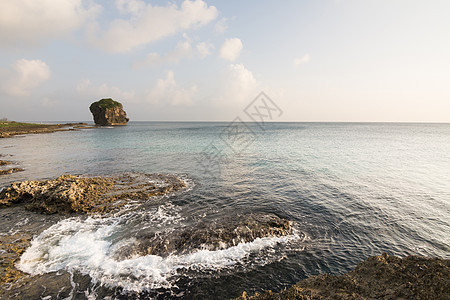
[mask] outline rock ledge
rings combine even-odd
[[[60,213],[104,213],[118,209],[132,201],[145,201],[154,196],[163,195],[173,192],[185,187],[185,182],[173,175],[128,173],[111,177],[85,177],[73,175],[63,175],[55,179],[40,181],[26,181],[14,183],[0,192],[0,208],[9,206],[20,203],[25,203],[27,210],[42,212],[47,214]]]
[[[383,255],[371,257],[361,263],[353,270],[343,275],[336,276],[325,274],[314,276],[299,282],[288,289],[276,294],[269,291],[249,297],[245,291],[238,300],[298,299],[305,300],[328,299],[359,299],[428,299],[439,300],[450,299],[450,260],[446,259],[419,257],[421,256],[410,256],[403,258],[388,256],[385,252]]]

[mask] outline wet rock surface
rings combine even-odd
[[[130,257],[138,255],[155,255],[166,256],[170,254],[184,254],[197,249],[217,250],[224,249],[234,246],[240,243],[250,242],[258,238],[273,236],[285,236],[292,233],[291,223],[287,220],[279,217],[274,214],[260,213],[250,213],[250,214],[230,216],[217,219],[213,221],[202,221],[195,225],[183,228],[176,229],[166,236],[152,234],[137,237],[136,241],[132,245],[128,245],[119,250],[118,256],[123,257]]]
[[[72,175],[63,175],[55,179],[39,181],[26,181],[14,183],[0,192],[0,207],[5,207],[17,204],[24,203],[28,210],[50,214],[57,213],[105,213],[123,206],[133,201],[145,201],[154,196],[161,196],[178,190],[185,187],[185,183],[177,177],[172,175],[150,174],[134,174],[130,173],[109,177],[88,177]]]
[[[13,173],[24,171],[24,169],[20,168],[10,168],[8,169],[0,170],[0,175],[12,174]]]
[[[249,296],[244,292],[242,296],[236,299],[243,300],[296,299],[306,300],[323,299],[428,299],[439,300],[450,299],[450,260],[445,259],[410,256],[402,258],[384,255],[371,257],[358,265],[355,269],[343,275],[336,276],[325,274],[314,276],[299,282],[288,289],[279,293],[267,292],[253,296]]]
[[[0,285],[16,282],[17,280],[25,274],[15,268],[15,264],[20,258],[20,257],[29,246],[32,238],[32,234],[22,233],[17,233],[10,235],[0,235]]]
[[[8,161],[7,161],[0,160],[0,166],[2,166],[7,165],[12,163]]]
[[[6,284],[1,287],[0,294],[0,299],[81,299],[85,299],[84,297],[80,297],[83,293],[79,293],[78,298],[71,286],[73,281],[71,276],[68,272],[62,271],[58,272],[53,272],[35,276],[30,276],[26,275],[11,284]]]
[[[24,169],[15,167],[11,168],[6,168],[6,169],[3,167],[13,164],[13,162],[9,161],[0,160],[0,175],[3,175],[10,174],[22,171],[24,171]],[[0,157],[2,156],[1,154]]]
[[[105,99],[102,99],[98,101],[91,104],[90,106],[90,110],[93,115],[94,121],[96,125],[106,126],[115,125],[126,125],[129,120],[126,115],[126,113],[123,109],[122,104],[109,98]]]

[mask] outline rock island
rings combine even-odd
[[[90,106],[90,110],[93,115],[94,121],[96,125],[105,126],[126,125],[129,120],[126,115],[126,113],[123,109],[122,104],[110,98],[106,98],[93,103]]]

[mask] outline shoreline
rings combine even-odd
[[[36,134],[47,133],[52,133],[60,131],[71,131],[89,128],[95,128],[95,127],[83,122],[75,123],[53,124],[24,123],[21,122],[5,121],[0,123],[0,138],[8,138],[13,137],[17,135]],[[24,169],[19,167],[5,168],[5,166],[14,165],[13,161],[0,160],[0,175],[6,175],[18,172],[24,171]],[[2,156],[0,153],[0,157]]]
[[[75,123],[53,124],[44,124],[30,123],[10,122],[5,123],[0,123],[0,138],[5,138],[12,137],[18,135],[30,134],[51,133],[59,131],[65,131],[76,130],[86,128],[92,128],[95,126],[92,126],[87,123]]]
[[[251,299],[377,299],[450,299],[449,291],[450,273],[449,275],[450,260],[446,259],[417,256],[410,256],[401,258],[384,254],[383,255],[371,257],[359,263],[357,267],[342,275],[331,275],[327,274],[315,275],[294,284],[285,290],[275,293],[268,290],[250,297],[245,291],[238,299],[244,300]],[[1,250],[6,251],[7,258],[12,264],[2,266],[6,272],[4,276],[5,281],[16,282],[19,277],[25,275],[14,268],[14,264],[29,246],[32,236],[27,233],[19,231],[8,239],[0,241]],[[66,124],[41,124],[49,130],[39,131],[32,124],[29,128],[32,132],[21,131],[13,135],[8,135],[7,137],[23,134],[49,133],[59,131],[78,130],[77,125],[81,128],[96,128],[83,125],[87,123],[68,123]],[[8,161],[0,161],[0,165],[7,166],[13,162]],[[43,277],[31,280],[43,280]],[[17,205],[25,205],[24,201]],[[0,153],[0,159],[4,158]],[[55,295],[59,292],[55,290]],[[255,290],[249,293],[253,294]]]

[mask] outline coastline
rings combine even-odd
[[[6,126],[1,126],[5,124],[0,124],[0,134],[0,138],[6,138],[11,137],[17,135],[29,134],[52,133],[58,131],[65,131],[74,130],[93,127],[85,123],[76,123],[54,124],[46,124],[24,123],[8,122]]]
[[[3,122],[0,122],[0,138],[9,138],[18,135],[32,134],[51,133],[59,131],[70,131],[88,128],[93,128],[95,127],[83,122],[75,123],[53,124],[44,124],[30,123],[14,122],[7,121]],[[15,163],[11,161],[0,160],[0,175],[6,175],[18,172],[24,171],[24,169],[16,167],[8,168],[4,167]],[[2,156],[0,153],[0,157]]]
[[[372,257],[359,263],[358,267],[342,275],[332,275],[324,274],[312,276],[295,284],[291,287],[278,293],[268,291],[250,296],[256,290],[244,292],[239,299],[368,299],[450,299],[450,295],[444,291],[449,290],[449,260],[445,259],[411,256],[403,258],[393,257],[385,255]],[[8,239],[0,241],[1,250],[7,255],[6,259],[10,260],[10,264],[5,266],[8,272],[0,275],[9,284],[13,283],[23,284],[32,280],[33,284],[27,283],[30,286],[35,286],[38,282],[43,281],[46,277],[22,278],[29,275],[20,272],[14,266],[22,254],[29,246],[32,236],[25,232],[19,232]],[[27,294],[21,291],[15,290],[24,298],[36,298],[42,294]],[[51,286],[44,296],[51,296]],[[70,283],[66,273],[63,273],[62,277]],[[7,293],[1,286],[0,299],[3,292]],[[56,289],[54,295],[59,295]],[[26,205],[22,201],[19,205]],[[265,286],[258,286],[259,290]],[[0,159],[5,159],[0,154]],[[236,297],[236,291],[232,296]],[[10,164],[5,162],[5,166]]]

